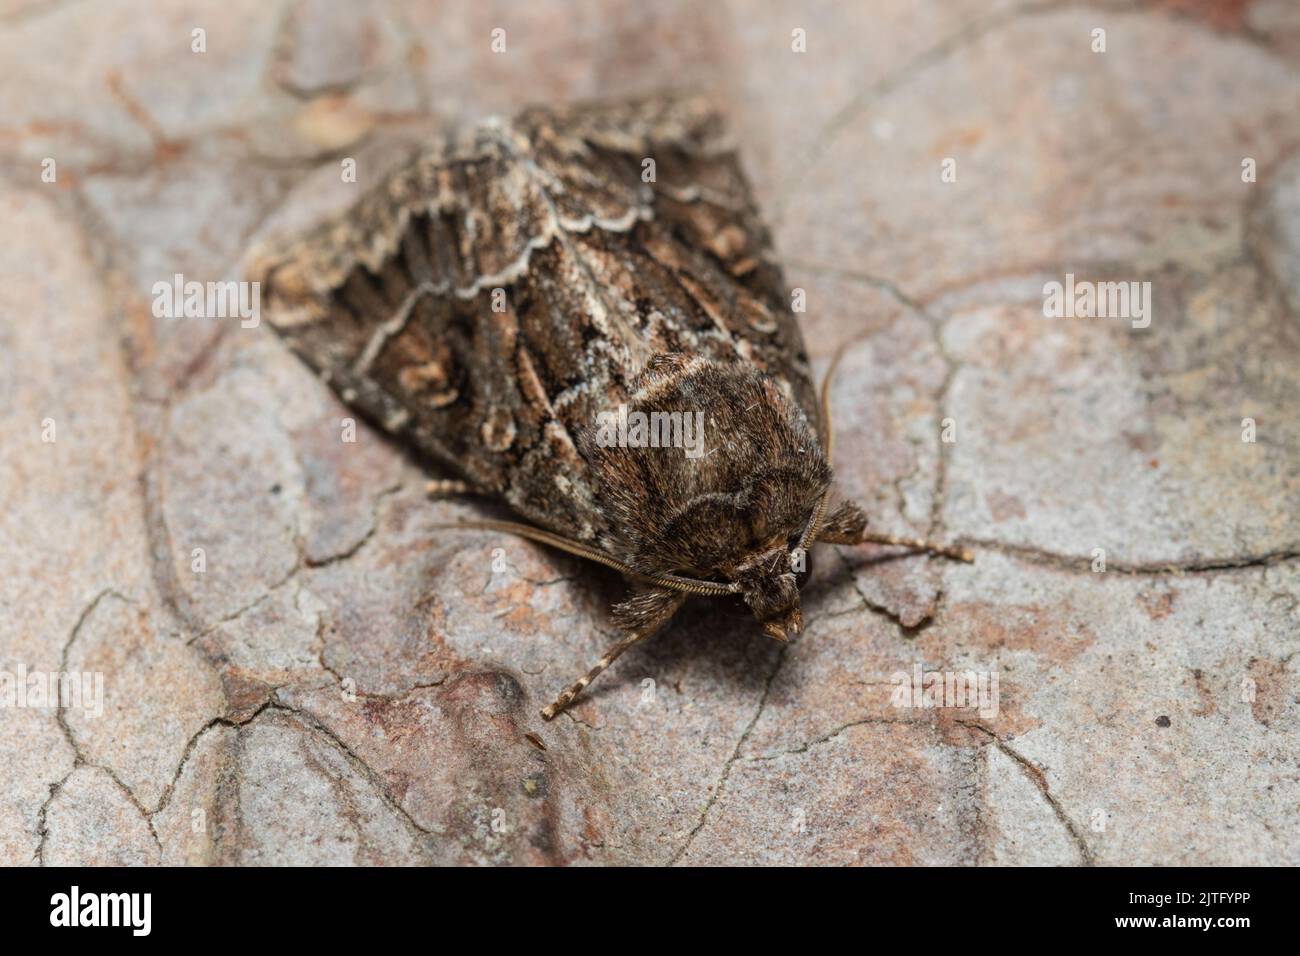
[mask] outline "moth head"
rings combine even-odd
[[[777,547],[754,555],[736,568],[732,578],[740,586],[740,594],[767,635],[784,643],[802,630],[803,622],[799,599],[798,582],[789,550],[783,547]]]
[[[730,576],[767,635],[783,643],[802,631],[803,621],[798,591],[806,579],[809,547],[817,540],[844,541],[855,539],[865,526],[865,518],[856,503],[844,502],[832,515],[825,514],[828,495],[824,490],[820,498],[792,514],[798,520],[785,528],[785,545],[781,534],[777,534],[768,548],[754,552],[734,567]]]

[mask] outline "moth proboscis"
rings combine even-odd
[[[262,285],[266,316],[292,349],[348,403],[375,424],[459,477],[432,484],[437,493],[471,492],[505,501],[521,522],[479,521],[453,526],[510,532],[615,568],[637,587],[611,611],[623,637],[541,713],[551,720],[628,648],[662,628],[689,596],[740,597],[768,636],[783,641],[801,630],[801,560],[813,542],[890,544],[970,561],[967,551],[870,532],[860,506],[848,501],[831,510],[829,372],[818,399],[806,352],[768,236],[718,114],[700,97],[674,96],[552,109],[535,108],[450,134],[418,150],[359,198],[345,214],[252,253],[249,271]],[[699,454],[655,444],[603,440],[597,424],[613,414],[679,424],[699,422]]]

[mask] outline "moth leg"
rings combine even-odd
[[[594,666],[584,675],[568,687],[549,705],[541,711],[542,719],[549,721],[572,703],[583,690],[587,687],[624,652],[638,642],[655,634],[673,615],[685,600],[685,595],[674,592],[654,590],[616,607],[615,618],[624,620],[639,619],[639,625],[626,633],[622,640],[610,647]]]
[[[428,481],[426,485],[426,496],[436,498],[463,495],[474,495],[479,493],[476,488],[463,480],[440,479]]]
[[[845,502],[829,517],[818,531],[816,540],[829,543],[851,545],[873,543],[904,547],[914,551],[924,552],[969,563],[974,561],[974,555],[967,549],[943,545],[916,538],[891,535],[867,531],[865,516],[858,505],[852,502]]]
[[[921,539],[888,535],[876,533],[864,532],[862,536],[853,541],[837,542],[849,544],[876,543],[904,547],[914,551],[924,552],[968,563],[974,563],[974,555],[966,549],[942,545]],[[831,540],[824,538],[820,540]]]
[[[611,647],[587,673],[572,684],[565,690],[549,705],[541,711],[542,719],[550,721],[561,711],[568,707],[583,690],[588,686],[626,650],[649,635],[643,632],[639,632],[628,635],[622,640]]]

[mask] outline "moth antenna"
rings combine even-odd
[[[738,584],[707,581],[673,575],[656,575],[643,573],[598,549],[530,525],[516,522],[489,520],[474,520],[440,524],[433,526],[446,529],[485,530],[504,532],[549,545],[563,551],[612,568],[626,575],[676,591],[701,596],[717,596],[738,593],[740,588]]]
[[[850,342],[840,346],[833,357],[822,382],[819,399],[821,424],[820,435],[827,463],[833,466],[833,450],[834,438],[832,422],[832,411],[830,403],[830,390],[834,376],[842,359],[847,352]]]
[[[941,545],[915,538],[902,537],[866,531],[866,519],[859,507],[850,501],[842,504],[823,529],[830,496],[829,489],[818,503],[811,520],[800,540],[799,548],[804,550],[815,541],[844,544],[876,543],[905,547],[911,550],[922,551],[972,564],[975,558],[969,550]],[[833,465],[833,433],[831,408],[829,400],[831,382],[840,362],[847,350],[848,345],[842,345],[837,351],[823,379],[820,394],[821,437],[827,462]]]
[[[544,720],[550,721],[561,711],[568,707],[581,692],[587,687],[625,651],[633,645],[655,633],[667,623],[685,601],[685,596],[678,594],[668,595],[662,592],[647,592],[649,600],[640,602],[647,608],[654,604],[654,615],[643,624],[610,648],[588,672],[563,691],[553,702],[540,712]]]
[[[847,342],[838,348],[823,379],[820,394],[820,436],[827,464],[833,466],[833,447],[834,439],[830,398],[830,389],[834,375],[848,347]],[[806,552],[808,546],[816,540],[829,503],[830,488],[818,503],[811,520],[801,537],[798,548]]]
[[[812,518],[800,539],[798,549],[806,552],[809,545],[816,540],[827,509],[830,493],[829,488],[818,502]]]

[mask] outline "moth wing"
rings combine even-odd
[[[278,333],[343,399],[388,433],[467,480],[483,493],[502,497],[529,520],[570,536],[588,539],[596,535],[589,470],[549,405],[549,389],[581,377],[580,356],[545,324],[563,304],[544,300],[559,287],[559,280],[538,284],[528,279],[534,256],[553,245],[559,226],[553,207],[508,124],[495,123],[431,146],[397,167],[348,209],[296,237],[264,244],[250,254],[248,273],[262,285],[263,313]],[[521,329],[517,299],[527,293],[529,329]],[[532,345],[540,340],[548,354],[539,358]]]
[[[624,400],[655,354],[681,352],[753,364],[773,377],[816,426],[817,409],[803,344],[747,183],[718,116],[703,100],[680,96],[558,110],[528,109],[511,122],[490,122],[419,152],[358,199],[352,209],[287,242],[263,246],[250,257],[250,277],[261,281],[265,316],[298,355],[354,407],[389,432],[543,527],[584,540],[600,539],[607,529],[591,467],[580,448],[597,415]]]
[[[770,239],[723,118],[705,97],[678,95],[578,106],[560,110],[536,108],[523,112],[517,121],[533,145],[537,164],[555,183],[556,208],[568,224],[580,226],[594,212],[611,230],[577,229],[575,239],[599,284],[616,292],[640,285],[638,299],[674,305],[673,322],[658,325],[643,315],[637,337],[658,352],[690,351],[721,360],[748,360],[778,380],[817,429],[820,414],[806,350]],[[638,217],[627,249],[610,249],[621,218]],[[639,185],[638,203],[628,198],[628,183]],[[624,266],[634,263],[638,268],[634,278]]]

